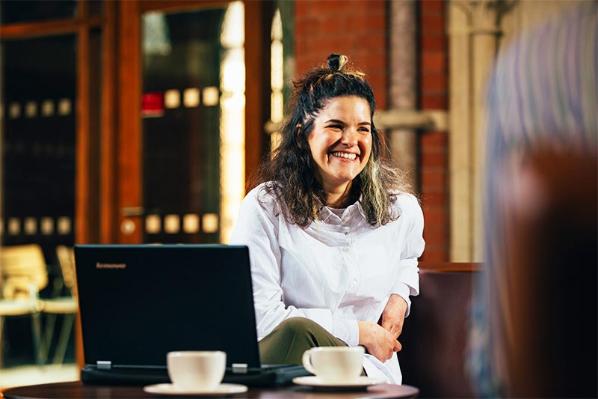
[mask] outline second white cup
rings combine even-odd
[[[361,375],[362,369],[362,359],[364,352],[364,348],[360,346],[356,347],[320,347],[312,348],[304,352],[302,361],[305,369],[316,375],[323,383],[341,384],[354,382]]]
[[[226,365],[226,353],[221,351],[179,351],[167,353],[167,366],[169,376],[173,384],[177,389],[188,390],[211,390],[216,388],[221,382],[224,376]]]

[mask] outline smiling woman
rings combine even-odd
[[[423,216],[418,201],[403,185],[399,172],[381,161],[382,141],[373,123],[375,104],[373,92],[362,73],[346,68],[347,57],[333,54],[328,59],[327,65],[313,70],[296,83],[291,112],[282,130],[282,140],[271,161],[263,166],[261,184],[250,192],[243,201],[231,243],[249,245],[260,352],[263,363],[300,363],[305,350],[315,346],[364,346],[368,353],[364,354],[363,367],[370,378],[401,384],[401,373],[395,352],[402,350],[399,341],[404,319],[409,312],[410,295],[417,295],[419,290],[417,259],[423,251]]]
[[[374,94],[363,73],[347,68],[348,57],[341,55],[331,54],[326,66],[313,69],[296,82],[289,114],[283,127],[281,144],[275,151],[271,161],[262,166],[260,181],[264,183],[264,188],[286,206],[282,209],[288,222],[306,227],[317,218],[322,204],[339,208],[356,202],[359,197],[367,222],[373,226],[384,225],[397,217],[392,214],[391,204],[398,192],[406,193],[410,191],[399,171],[385,164],[382,159],[383,143],[373,121],[375,106]],[[331,157],[346,159],[353,156],[347,153],[354,153],[359,156],[359,164],[353,164],[352,175],[342,178],[331,169],[333,162],[329,162]],[[350,143],[354,131],[369,138],[369,145],[363,139],[354,144]],[[343,178],[346,184],[341,184]]]
[[[352,180],[359,175],[369,160],[371,149],[371,137],[370,106],[365,99],[355,96],[343,96],[330,99],[314,121],[314,127],[308,138],[308,142],[313,159],[316,164],[319,181],[327,197],[325,203],[335,208],[342,208],[346,200],[350,198],[350,189]]]

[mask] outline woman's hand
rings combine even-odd
[[[383,328],[388,331],[397,339],[401,334],[408,305],[406,301],[401,296],[396,294],[392,294],[389,299],[381,316],[380,323]]]
[[[383,362],[391,358],[393,352],[401,351],[401,345],[391,333],[376,323],[365,321],[359,321],[359,344],[365,346],[369,354],[373,355],[379,360]]]

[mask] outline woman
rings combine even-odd
[[[417,258],[423,253],[423,216],[417,199],[403,188],[399,174],[381,161],[383,144],[373,122],[375,103],[373,93],[363,74],[346,68],[347,57],[331,54],[326,67],[315,68],[295,84],[292,112],[283,129],[282,141],[273,158],[263,169],[261,184],[248,193],[242,204],[238,221],[230,242],[249,246],[260,351],[263,363],[300,363],[303,352],[313,346],[365,346],[364,367],[369,376],[383,376],[390,382],[401,383],[401,374],[396,354],[401,348],[398,338],[410,306],[409,296],[419,294]]]

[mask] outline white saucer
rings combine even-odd
[[[192,396],[222,396],[243,393],[248,390],[247,386],[238,384],[221,384],[214,389],[206,390],[193,390],[177,388],[172,384],[164,383],[163,384],[149,385],[143,388],[146,393],[162,395],[170,395],[183,396],[187,395]]]
[[[317,376],[306,376],[302,377],[297,377],[292,380],[295,384],[319,388],[363,388],[368,386],[377,384],[386,383],[386,379],[375,378],[364,376],[359,376],[355,381],[347,383],[334,383],[321,381]]]

